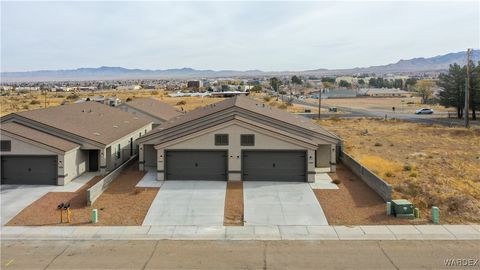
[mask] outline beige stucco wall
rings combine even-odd
[[[63,180],[64,182],[60,184],[64,185],[68,183],[85,172],[88,168],[88,151],[83,151],[79,149],[67,153],[64,155],[63,160],[64,168],[63,175],[66,175]]]
[[[122,164],[125,161],[130,158],[130,140],[132,137],[133,141],[134,155],[137,144],[136,140],[141,136],[144,136],[146,132],[150,131],[152,128],[152,124],[143,127],[133,132],[110,144],[106,148],[110,147],[112,151],[104,151],[104,156],[101,155],[100,160],[101,166],[107,166],[107,170],[111,170]],[[120,145],[121,153],[119,158],[117,158],[116,153],[117,148],[119,143]]]
[[[306,144],[298,143],[287,138],[284,138],[280,135],[269,134],[268,132],[257,130],[236,124],[231,124],[208,132],[182,141],[182,138],[174,142],[156,146],[157,150],[157,180],[164,180],[164,162],[165,150],[185,149],[190,150],[200,150],[205,149],[210,150],[228,150],[228,162],[229,180],[236,181],[241,180],[241,170],[242,150],[256,149],[257,150],[307,150],[307,171],[311,172],[308,176],[308,181],[314,181],[314,174],[311,173],[315,171],[315,146],[311,146],[307,147]],[[240,134],[255,134],[255,146],[240,146]],[[229,146],[216,146],[214,142],[215,134],[229,134]],[[330,153],[326,152],[327,158],[330,158]]]

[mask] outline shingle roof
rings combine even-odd
[[[147,125],[151,122],[142,118],[137,117],[129,113],[110,107],[93,101],[75,104],[72,104],[22,112],[12,114],[17,115],[82,137],[102,144],[107,145]]]
[[[293,125],[330,137],[338,138],[336,135],[328,131],[312,121],[311,119],[298,115],[273,107],[267,105],[261,102],[245,96],[236,96],[204,107],[203,106],[185,114],[172,119],[164,123],[150,132],[151,134],[177,126],[215,113],[232,107],[237,107],[246,110],[277,120]]]
[[[182,113],[172,106],[156,99],[150,98],[138,98],[131,101],[124,103],[126,105],[151,115],[157,118],[165,120],[165,121],[177,116],[182,115]]]
[[[0,130],[3,132],[10,133],[15,135],[41,144],[46,145],[59,150],[66,152],[74,149],[79,147],[80,145],[70,141],[48,134],[41,131],[12,122],[8,122],[10,123],[5,123],[1,125]]]

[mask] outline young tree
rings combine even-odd
[[[347,82],[349,81],[344,80],[340,80],[339,85],[341,87],[351,87],[351,83]]]
[[[435,84],[433,81],[429,80],[420,80],[419,82],[418,80],[414,87],[414,91],[422,98],[422,101],[421,101],[424,105],[427,101],[427,100],[431,98],[433,94],[433,88]]]
[[[274,91],[277,92],[278,92],[280,85],[281,85],[281,81],[277,78],[276,77],[272,77],[270,80],[270,84]]]
[[[302,84],[302,79],[299,77],[295,75],[293,75],[291,79],[291,82],[294,84],[298,84],[298,85]]]

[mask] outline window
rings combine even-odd
[[[229,141],[228,134],[215,134],[215,145],[228,145],[229,143]]]
[[[121,145],[119,144],[117,146],[116,157],[118,160],[121,156]]]
[[[0,149],[1,151],[10,152],[11,150],[11,141],[9,140],[1,140],[1,149]]]
[[[253,134],[242,134],[241,137],[241,146],[254,146],[255,144],[255,138]]]

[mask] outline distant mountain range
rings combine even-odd
[[[466,51],[451,53],[428,58],[415,58],[407,60],[401,60],[396,63],[384,65],[359,68],[345,69],[320,69],[301,71],[288,71],[266,72],[259,70],[248,70],[244,71],[230,70],[198,70],[190,68],[171,69],[161,70],[137,69],[129,69],[121,67],[110,67],[104,66],[97,68],[83,68],[63,70],[43,70],[23,72],[2,72],[1,75],[2,82],[39,81],[83,80],[133,79],[175,78],[212,77],[232,77],[253,76],[290,74],[311,75],[342,75],[362,73],[373,73],[377,74],[394,73],[404,73],[437,72],[447,70],[449,65],[455,63],[462,65],[466,64]],[[480,50],[472,50],[472,60],[476,61],[480,61]]]

